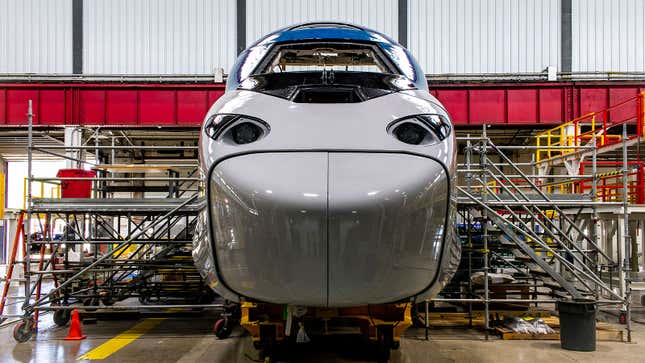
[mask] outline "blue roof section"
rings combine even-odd
[[[261,38],[240,54],[227,79],[227,90],[236,90],[242,80],[248,77],[267,54],[272,46],[279,43],[284,43],[314,41],[336,41],[340,40],[360,42],[369,42],[378,45],[390,59],[399,69],[403,75],[409,79],[420,89],[428,89],[425,75],[416,61],[408,51],[391,38],[377,31],[357,25],[346,23],[324,22],[315,22],[292,25],[273,32]]]
[[[267,35],[255,42],[251,47],[260,45],[284,42],[333,39],[334,40],[366,41],[378,43],[391,44],[399,44],[389,37],[377,31],[356,25],[343,23],[303,23],[283,28]]]

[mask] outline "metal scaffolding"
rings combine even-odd
[[[461,272],[439,297],[430,301],[437,303],[449,303],[466,306],[471,317],[474,303],[484,307],[484,329],[490,329],[489,307],[493,304],[514,308],[550,303],[565,299],[579,300],[586,299],[605,305],[619,305],[626,317],[627,340],[631,342],[631,323],[630,268],[629,215],[637,199],[629,197],[631,180],[627,176],[634,172],[628,166],[628,141],[635,145],[625,134],[627,125],[623,125],[622,154],[617,158],[613,154],[610,159],[621,166],[622,185],[618,194],[611,200],[603,199],[597,185],[602,178],[598,170],[599,149],[592,141],[581,145],[542,145],[500,146],[487,136],[487,127],[483,127],[481,135],[457,138],[464,146],[464,162],[458,166],[458,226],[463,248]],[[570,174],[553,168],[557,163],[550,159],[520,163],[514,161],[512,155],[516,151],[560,154],[565,148],[568,155],[590,155],[591,174]],[[621,231],[622,243],[618,243],[618,253],[608,253],[606,236],[598,232],[601,216],[608,209],[615,220],[617,215]],[[514,277],[515,283],[499,286],[516,288],[509,296],[495,297],[489,276],[492,269],[506,272]],[[470,278],[474,272],[483,272],[483,287],[477,291]],[[541,167],[541,163],[550,163],[552,174],[535,173]],[[579,186],[583,183],[588,183],[587,193],[581,193]],[[567,184],[567,190],[555,187]],[[618,281],[618,289],[613,285]]]
[[[36,331],[39,311],[53,311],[54,323],[63,326],[69,321],[72,308],[87,311],[186,308],[222,308],[221,304],[214,304],[215,295],[195,268],[192,258],[192,238],[198,213],[204,206],[198,170],[196,141],[187,145],[177,145],[171,142],[143,145],[120,131],[107,128],[81,129],[80,143],[42,147],[33,143],[33,115],[30,101],[27,154],[28,158],[24,231],[23,259],[13,262],[24,266],[22,314],[2,314],[3,318],[21,318],[13,331],[16,341],[27,341]],[[33,176],[32,163],[34,153],[43,153],[67,160],[77,168],[88,165],[92,172],[88,175],[39,178]],[[61,187],[62,198],[33,197],[32,189],[35,184],[51,184]],[[87,187],[87,196],[69,198],[65,195],[68,189]],[[51,284],[51,290],[44,292],[44,280]]]
[[[120,309],[223,308],[221,304],[212,304],[212,293],[195,269],[190,255],[191,241],[197,213],[207,203],[200,195],[201,181],[197,169],[197,134],[185,145],[163,140],[155,145],[138,143],[121,130],[108,128],[80,129],[81,138],[72,144],[40,146],[34,142],[33,117],[30,102],[28,137],[28,175],[26,195],[24,246],[24,284],[23,313],[3,316],[20,318],[14,337],[21,342],[29,339],[36,330],[39,311],[53,311],[55,323],[66,325],[71,309],[100,310]],[[612,145],[597,145],[598,135],[579,139],[585,142],[508,146],[497,145],[484,126],[480,135],[457,138],[464,147],[464,162],[458,165],[458,226],[463,248],[461,273],[433,302],[454,304],[467,308],[471,317],[474,308],[483,309],[486,333],[490,327],[491,306],[509,306],[527,308],[531,305],[550,304],[563,299],[590,299],[599,303],[620,305],[626,317],[628,340],[631,340],[631,270],[635,264],[628,218],[640,200],[632,184],[642,183],[642,163],[633,161],[630,152],[641,144],[641,133],[636,141],[627,136],[628,123],[623,123],[622,139],[611,136]],[[35,152],[67,160],[78,167],[88,164],[96,173],[95,177],[33,177],[32,160]],[[92,182],[92,198],[45,198],[32,195],[34,185],[82,182]],[[494,270],[509,271],[518,282],[502,293],[489,277]],[[470,276],[477,272],[483,273],[482,288],[475,286]],[[520,152],[536,154],[530,161],[518,161]],[[621,179],[620,188],[608,185],[607,178]],[[53,282],[53,289],[41,292],[45,280]],[[428,305],[426,301],[424,326],[428,327]],[[62,227],[63,233],[53,233],[57,225]]]

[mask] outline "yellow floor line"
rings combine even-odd
[[[106,358],[123,348],[156,326],[167,318],[149,318],[97,347],[76,359],[79,360],[101,360]]]

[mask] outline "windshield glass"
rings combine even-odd
[[[398,70],[388,61],[377,47],[371,45],[352,43],[326,43],[303,43],[278,45],[255,70],[254,75],[291,72],[362,72],[386,74],[401,74]]]

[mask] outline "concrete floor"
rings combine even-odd
[[[391,362],[555,362],[643,362],[645,354],[645,325],[635,324],[634,344],[611,342],[598,342],[597,351],[586,353],[561,350],[558,341],[504,341],[493,338],[487,342],[477,331],[462,329],[445,329],[432,331],[430,341],[424,341],[424,329],[410,329],[402,341],[400,350],[393,352]],[[180,317],[168,317],[153,328],[121,349],[108,356],[103,362],[252,362],[257,359],[257,352],[251,347],[250,339],[238,327],[229,339],[219,341],[211,332],[214,316],[206,314]],[[12,326],[0,327],[0,362],[75,362],[78,358],[107,341],[145,320],[100,321],[95,324],[83,324],[83,333],[89,337],[81,341],[63,341],[68,329],[55,326],[51,320],[51,314],[42,318],[39,331],[36,337],[27,343],[15,343],[12,337]],[[309,343],[294,352],[292,362],[366,362],[366,355],[357,349],[357,340],[350,336],[338,337],[317,343]]]

